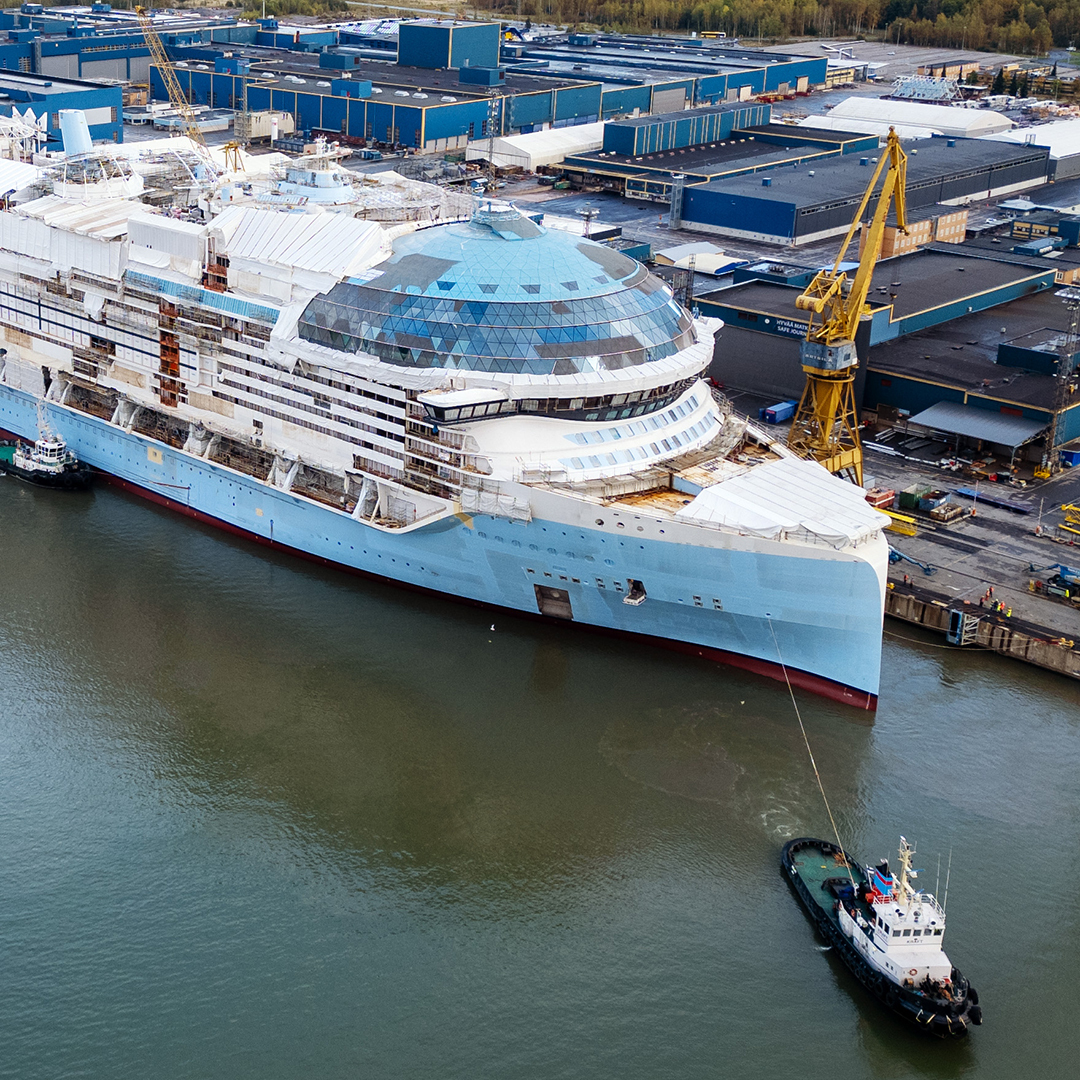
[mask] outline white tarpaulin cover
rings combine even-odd
[[[830,118],[853,118],[858,120],[881,121],[896,125],[907,125],[934,129],[947,136],[977,137],[1008,130],[1016,126],[1015,122],[1002,114],[988,109],[971,109],[954,106],[859,96],[852,96],[838,103],[829,113]]]
[[[696,272],[717,275],[724,273],[725,271],[744,264],[745,260],[726,255],[722,249],[708,242],[689,243],[654,251],[653,256],[655,261],[660,264],[684,268],[689,268],[691,258],[694,258],[694,268]]]
[[[865,502],[864,490],[833,476],[820,464],[786,457],[764,463],[702,491],[693,501],[675,515],[680,519],[715,525],[768,539],[778,539],[809,534],[839,548],[870,538],[888,524],[890,519]]]
[[[116,279],[120,277],[126,264],[126,246],[121,242],[126,235],[128,219],[139,205],[122,199],[83,204],[48,196],[0,214],[0,248],[50,265],[51,270],[69,271],[76,268],[102,277]]]
[[[196,280],[200,279],[206,259],[206,226],[151,213],[133,213],[129,221],[130,259],[161,268],[169,268]]]
[[[461,493],[461,507],[464,512],[507,518],[520,521],[531,521],[531,506],[528,500],[517,499],[512,495],[502,493],[492,490],[463,487]]]
[[[17,192],[33,184],[37,179],[41,171],[37,166],[23,162],[6,159],[0,159],[0,194],[11,192]]]
[[[535,171],[538,167],[560,163],[568,155],[598,150],[602,147],[604,123],[599,122],[516,135],[494,138],[492,150],[495,166],[503,168],[520,167],[526,171]],[[466,150],[466,161],[489,160],[489,139],[481,139],[469,143]]]
[[[217,252],[229,256],[229,285],[243,291],[272,296],[286,302],[291,299],[294,286],[311,293],[327,290],[343,278],[360,273],[386,258],[390,251],[390,242],[386,232],[377,224],[339,214],[286,213],[247,206],[235,206],[225,209],[211,224],[211,235],[215,238]]]

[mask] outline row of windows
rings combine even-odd
[[[260,412],[264,415],[300,426],[335,439],[346,441],[341,434],[324,427],[308,421],[306,418],[283,414],[268,407],[259,406]],[[212,391],[214,399],[226,401],[245,408],[252,408],[251,403],[225,393],[216,389]],[[366,448],[375,452],[392,453],[388,448],[382,447],[360,440],[355,440],[354,445],[362,445]]]
[[[715,426],[716,421],[711,415],[707,415],[688,429],[647,445],[641,445],[585,457],[576,457],[568,459],[560,459],[561,464],[580,470],[593,469],[648,460],[687,449]]]
[[[405,393],[372,383],[362,382],[354,383],[345,381],[344,376],[337,372],[334,377],[329,378],[313,373],[296,374],[292,380],[300,388],[307,381],[361,397],[365,403],[372,401],[399,408],[405,404]],[[240,353],[223,345],[224,350],[254,365],[276,371],[279,370],[264,359],[261,355]],[[377,415],[381,415],[388,419],[401,420],[392,414],[381,414],[371,410]]]
[[[326,420],[354,428],[387,440],[404,443],[405,437],[403,432],[386,431],[339,415],[331,415],[328,410],[322,410],[290,400],[255,387],[250,387],[225,378],[222,383],[229,388],[244,392],[254,397],[271,401],[313,414]],[[270,414],[292,422],[309,426],[297,415]],[[345,433],[318,428],[336,438],[346,440]],[[245,406],[251,408],[252,402],[244,402]],[[390,449],[384,445],[382,449]]]
[[[692,397],[660,416],[651,416],[646,420],[641,420],[627,427],[597,431],[575,433],[567,436],[568,439],[581,445],[587,445],[645,434],[649,431],[664,427],[669,423],[674,423],[691,413],[699,407],[696,397]],[[655,403],[657,409],[662,408],[665,402]]]
[[[493,416],[518,414],[531,415],[548,415],[589,422],[602,422],[644,415],[663,408],[685,391],[696,380],[684,380],[678,383],[648,391],[588,398],[523,399],[515,401],[492,402],[454,408],[434,404],[426,406],[427,413],[436,423],[450,423]],[[583,444],[591,440],[585,435],[568,436]]]
[[[544,346],[529,355],[503,355],[486,343],[468,348],[441,351],[430,341],[383,342],[316,327],[302,328],[301,336],[306,340],[340,351],[365,352],[395,366],[500,373],[566,376],[575,374],[604,372],[661,360],[673,355],[694,344],[694,337],[688,331],[678,339],[647,348],[634,347],[637,342],[616,339],[611,341],[584,343],[577,346]]]
[[[320,416],[331,413],[330,406],[351,407],[351,403],[336,399],[297,387],[295,381],[288,381],[259,372],[255,373],[248,372],[241,368],[219,361],[219,370],[233,373],[247,379],[268,383],[298,395],[307,394],[317,403],[313,409],[301,401],[276,397],[271,398],[282,403],[292,404],[299,408],[317,412]],[[364,407],[363,413],[378,419],[395,428],[400,428],[402,418],[373,409]],[[250,392],[265,396],[257,387],[246,387]],[[342,422],[353,424],[341,416],[336,416]]]

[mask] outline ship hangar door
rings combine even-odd
[[[573,616],[569,593],[565,590],[535,584],[534,588],[539,612],[544,615],[568,620],[572,620]]]

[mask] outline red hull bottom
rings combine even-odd
[[[876,711],[877,695],[855,689],[814,674],[790,668],[785,672],[781,664],[697,644],[621,631],[498,606],[421,587],[349,566],[300,550],[246,530],[120,478],[103,474],[109,483],[162,506],[251,541],[315,563],[391,585],[477,607],[499,610],[515,616],[563,627],[570,625],[609,636],[640,641],[656,647],[700,657],[782,682],[790,681],[791,686],[861,710]]]

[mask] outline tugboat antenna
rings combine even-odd
[[[947,905],[949,885],[951,873],[952,848],[950,848],[949,860],[948,861],[945,891],[942,904],[942,910],[947,913]]]
[[[935,881],[934,897],[936,898],[939,894],[940,874],[940,851],[937,858],[937,869]]]
[[[844,847],[840,840],[838,831],[823,785],[801,716],[793,690],[770,617],[766,615],[789,693],[820,792],[832,827],[834,836],[840,853],[844,854]],[[844,865],[853,889],[856,888],[850,865],[845,857]]]

